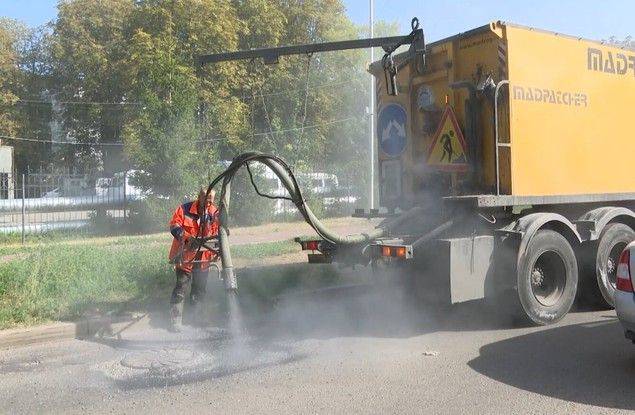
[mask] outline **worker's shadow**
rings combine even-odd
[[[615,317],[607,315],[606,320],[590,323],[539,329],[532,333],[492,343],[480,348],[479,356],[467,363],[473,370],[496,381],[527,391],[572,402],[615,409],[635,409],[635,401],[632,396],[635,376],[635,347],[624,338],[622,327]]]

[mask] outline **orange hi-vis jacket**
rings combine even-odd
[[[192,268],[208,269],[210,262],[216,260],[216,254],[202,247],[199,252],[199,258],[196,259],[197,249],[188,248],[188,239],[196,237],[202,237],[206,238],[218,235],[219,227],[219,217],[217,208],[213,205],[207,207],[206,212],[203,218],[199,218],[197,206],[197,202],[193,201],[180,205],[175,211],[169,224],[171,234],[174,236],[169,254],[170,261],[175,263],[177,268],[187,272],[192,272]],[[201,223],[205,224],[201,234],[199,236],[199,230]]]

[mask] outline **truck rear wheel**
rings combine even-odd
[[[627,225],[619,223],[611,223],[605,227],[600,236],[597,247],[597,251],[595,265],[595,272],[597,284],[593,287],[596,301],[613,308],[614,304],[614,298],[616,287],[616,274],[619,257],[626,245],[635,239],[635,231]]]
[[[525,316],[535,324],[544,325],[555,323],[564,317],[570,310],[575,300],[578,281],[578,268],[574,250],[566,239],[557,232],[550,230],[540,230],[531,239],[518,265],[517,280],[517,294]]]

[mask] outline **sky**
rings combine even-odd
[[[629,35],[635,36],[635,0],[439,0],[375,0],[375,18],[398,22],[404,35],[409,31],[411,18],[416,16],[420,19],[428,41],[432,41],[474,28],[496,20],[501,20],[587,38],[601,40],[614,36],[621,40]],[[57,0],[0,0],[0,16],[12,17],[23,21],[32,26],[37,26],[55,18]],[[368,24],[369,0],[344,0],[349,15],[353,21],[359,24]]]

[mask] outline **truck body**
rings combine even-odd
[[[611,306],[615,285],[615,268],[621,249],[635,237],[635,182],[630,161],[635,154],[635,135],[632,129],[632,102],[635,97],[635,51],[588,40],[500,22],[496,22],[425,46],[425,67],[406,63],[396,77],[398,95],[388,95],[382,61],[371,64],[369,71],[375,76],[377,88],[377,147],[380,202],[390,212],[417,209],[420,215],[391,230],[390,235],[373,242],[374,262],[382,262],[382,268],[397,268],[413,276],[420,291],[457,302],[490,297],[515,303],[517,311],[535,323],[546,324],[559,320],[568,312],[575,298]]]
[[[496,22],[447,39],[426,45],[426,68],[421,72],[408,65],[397,76],[399,95],[391,96],[386,93],[385,81],[380,61],[372,64],[370,70],[377,79],[377,120],[382,121],[382,112],[396,105],[406,113],[405,146],[399,154],[388,154],[382,146],[383,124],[377,124],[380,199],[383,206],[405,208],[417,204],[418,194],[430,188],[427,181],[450,180],[449,176],[426,164],[429,149],[441,115],[447,104],[453,108],[472,156],[470,170],[457,175],[459,183],[453,189],[456,195],[497,194],[497,176],[499,183],[498,194],[516,196],[558,196],[635,193],[635,185],[627,155],[635,155],[635,142],[632,131],[632,101],[635,97],[635,52],[600,43],[500,22]],[[498,102],[484,95],[471,104],[469,88],[455,86],[459,82],[469,83],[480,90],[489,79],[493,85],[508,79],[509,84],[502,86]],[[496,142],[495,104],[498,108],[498,146]],[[402,174],[391,174],[398,169]]]

